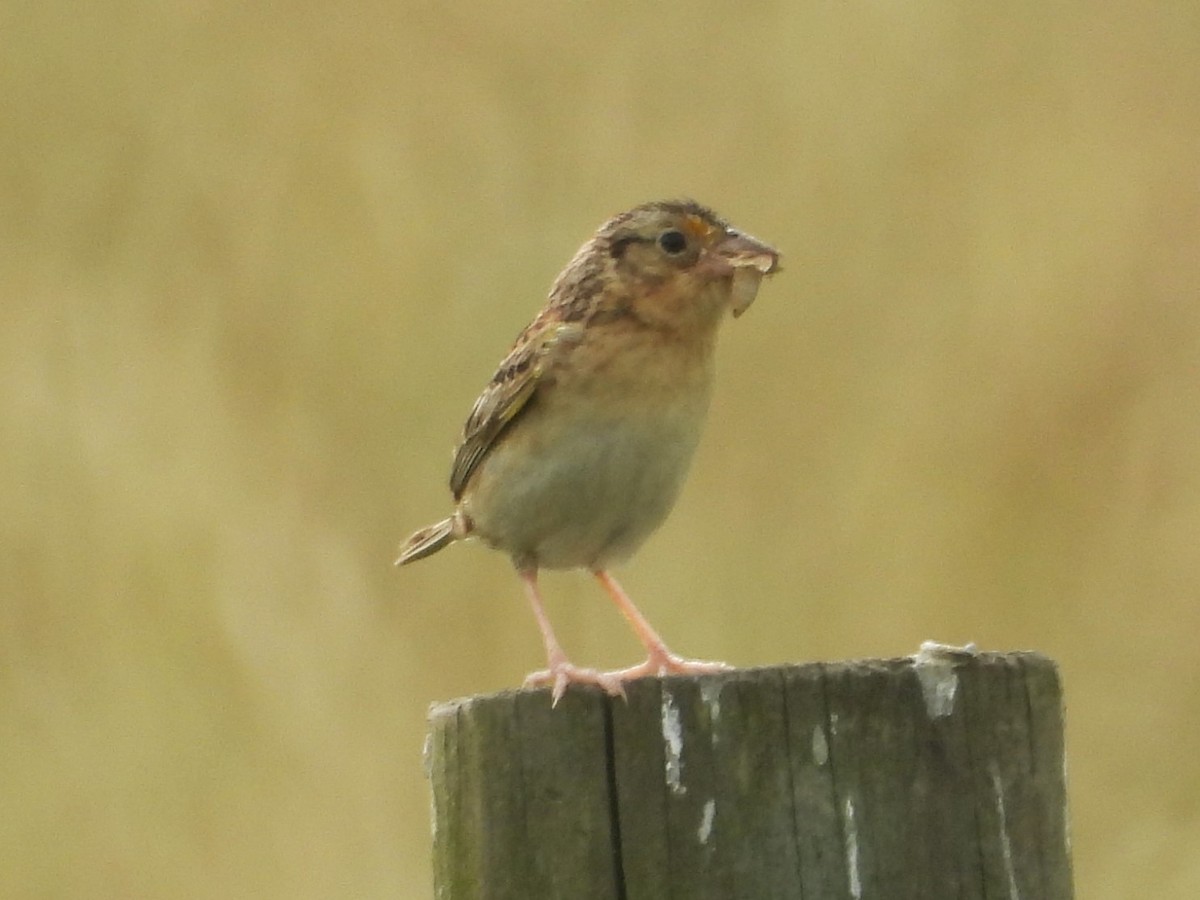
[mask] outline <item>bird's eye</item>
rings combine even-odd
[[[687,247],[687,240],[683,233],[677,230],[669,230],[662,233],[658,238],[658,242],[663,251],[671,255],[676,255],[683,252]]]

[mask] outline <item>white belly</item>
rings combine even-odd
[[[705,395],[689,406],[676,404],[660,409],[658,415],[619,418],[580,414],[563,421],[560,408],[553,427],[535,420],[544,410],[529,410],[529,418],[514,423],[519,430],[503,437],[484,460],[464,501],[476,535],[513,556],[516,565],[550,568],[602,568],[627,557],[661,524],[675,502],[697,444],[707,399]]]

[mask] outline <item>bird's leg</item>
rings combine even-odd
[[[537,569],[522,569],[518,572],[542,635],[548,662],[548,669],[530,673],[524,680],[524,687],[552,686],[552,705],[556,705],[570,683],[596,684],[612,696],[625,696],[622,681],[611,674],[588,668],[580,668],[570,662],[557,639],[544,609],[537,583]]]
[[[711,674],[727,671],[733,668],[724,662],[691,660],[679,656],[671,651],[613,577],[606,570],[596,570],[594,574],[631,626],[648,653],[646,661],[637,665],[605,674],[622,681],[653,675],[680,674]]]

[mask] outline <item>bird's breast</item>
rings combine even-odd
[[[634,343],[623,361],[592,365],[590,372],[581,373],[577,365],[559,373],[536,396],[485,457],[463,499],[478,536],[520,560],[548,568],[598,567],[630,555],[665,518],[678,495],[700,435],[710,394],[711,366],[708,360],[677,354],[661,347],[658,354]]]

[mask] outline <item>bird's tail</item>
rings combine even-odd
[[[408,538],[399,548],[399,555],[395,562],[398,567],[428,556],[444,548],[462,536],[457,532],[455,517],[452,516],[418,531]]]

